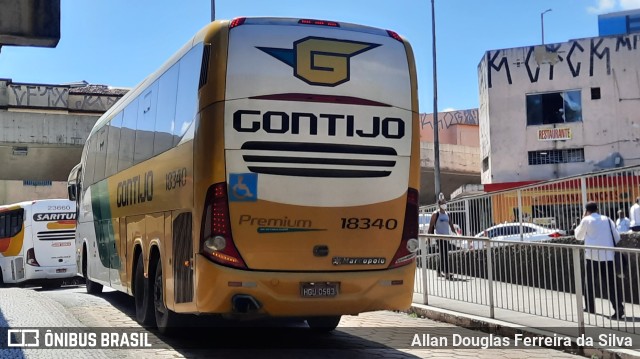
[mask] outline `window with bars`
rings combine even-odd
[[[531,94],[526,94],[527,126],[558,124],[573,122],[582,122],[581,90],[574,90],[572,91],[566,91],[545,93]]]
[[[528,151],[528,161],[529,165],[538,165],[564,163],[585,162],[584,153],[584,148],[578,149],[547,150],[535,151]]]

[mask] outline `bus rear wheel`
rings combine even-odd
[[[160,258],[157,262],[154,281],[154,298],[155,318],[158,330],[163,334],[169,334],[175,332],[180,324],[181,315],[172,311],[165,306],[164,299],[162,268],[162,266]]]
[[[136,321],[140,324],[146,326],[153,325],[155,320],[153,304],[151,295],[152,291],[150,281],[144,277],[144,266],[142,253],[140,254],[136,265],[134,283],[134,294],[136,314]]]
[[[340,315],[336,316],[328,316],[314,317],[310,317],[306,319],[308,325],[313,331],[322,332],[329,332],[334,330],[338,325],[341,319]]]
[[[82,273],[84,277],[86,290],[88,294],[100,294],[103,289],[103,285],[92,281],[88,278],[87,269],[87,255],[86,246],[83,246],[82,267]]]

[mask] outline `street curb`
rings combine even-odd
[[[523,334],[529,336],[539,336],[553,337],[553,333],[545,331],[528,328],[507,322],[473,315],[425,305],[413,303],[411,307],[405,312],[409,314],[414,314],[421,318],[425,318],[454,325],[465,328],[482,331],[489,334],[495,334],[512,338],[517,334]],[[572,348],[566,348],[550,347],[550,348],[590,358],[611,359],[635,359],[640,358],[640,352],[626,349],[615,349],[584,347],[578,347],[574,341]]]

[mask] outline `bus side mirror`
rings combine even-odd
[[[68,186],[68,194],[69,200],[74,201],[76,201],[77,195],[77,191],[76,193],[77,188],[76,184],[72,184]]]

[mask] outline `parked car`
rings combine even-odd
[[[522,241],[531,242],[548,240],[566,235],[566,231],[558,229],[547,228],[533,223],[503,223],[491,227],[475,235],[475,237],[487,237],[496,241]],[[483,248],[485,242],[475,241],[472,245],[473,248]],[[523,234],[522,239],[520,236],[520,229],[521,225]]]

